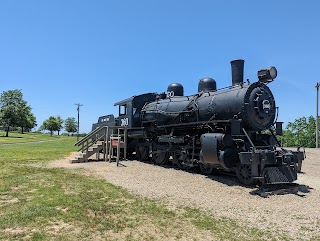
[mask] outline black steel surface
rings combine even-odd
[[[200,170],[208,176],[214,168],[236,174],[240,181],[246,185],[251,185],[259,181],[266,183],[273,183],[292,182],[297,179],[297,171],[301,171],[301,164],[304,156],[302,151],[288,151],[282,148],[275,148],[280,145],[272,131],[276,117],[277,109],[272,92],[267,85],[271,81],[261,81],[243,84],[244,60],[235,60],[231,63],[232,75],[232,86],[216,91],[216,81],[211,78],[204,78],[200,80],[197,93],[190,96],[184,96],[184,90],[181,84],[175,83],[168,85],[167,94],[149,93],[135,96],[116,103],[119,107],[119,116],[115,119],[112,114],[107,122],[102,116],[93,127],[109,125],[128,126],[128,151],[131,156],[135,154],[137,159],[146,160],[152,157],[156,164],[162,165],[168,163],[170,160],[180,168],[185,169],[200,165]],[[276,134],[281,134],[282,126],[277,122]],[[269,73],[269,77],[277,74]]]

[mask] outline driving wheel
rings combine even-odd
[[[169,161],[169,153],[164,151],[162,152],[158,152],[152,155],[152,157],[154,161],[157,165],[164,165],[168,163]]]
[[[136,150],[136,155],[138,160],[141,161],[145,161],[149,160],[149,147],[146,145],[139,145],[137,149]]]

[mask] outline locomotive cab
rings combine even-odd
[[[122,101],[120,101],[114,104],[114,106],[119,106],[119,116],[116,120],[116,125],[119,126],[123,126],[131,128],[137,127],[141,127],[140,116],[140,112],[144,105],[148,102],[155,101],[158,94],[154,93],[148,93],[146,94],[139,95],[137,96],[133,96],[129,98]]]

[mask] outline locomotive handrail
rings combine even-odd
[[[172,123],[182,115],[180,114],[189,113],[195,112],[197,117],[197,122],[199,119],[199,115],[198,104],[196,102],[197,99],[200,98],[203,93],[203,92],[196,94],[190,101],[187,106],[186,106],[184,110],[180,111],[178,115],[170,121],[170,125]],[[193,110],[195,109],[189,110],[187,109],[192,106],[193,103],[196,107],[196,108],[197,111]],[[189,101],[189,98],[188,99]]]
[[[73,145],[78,146],[83,145],[83,147],[80,149],[82,150],[84,149],[84,143],[86,143],[86,148],[88,148],[94,144],[102,138],[102,137],[107,136],[108,136],[109,132],[109,128],[110,130],[117,129],[121,129],[125,130],[128,128],[125,126],[103,126],[99,127],[89,133],[82,139]],[[98,136],[97,134],[101,132],[102,132],[103,131],[103,133],[102,135]],[[88,143],[90,139],[91,140],[93,141],[90,143]],[[117,133],[119,134],[117,135],[125,135],[123,134]],[[107,141],[107,137],[106,139],[103,141]],[[93,138],[93,137],[95,137],[94,141]],[[102,130],[106,129],[106,131]]]
[[[100,127],[99,127],[92,131],[87,134],[84,138],[80,140],[76,143],[73,145],[78,146],[79,146],[89,139],[92,138],[93,135],[100,131],[104,128],[106,127],[104,126]]]
[[[227,123],[232,121],[230,120],[212,120],[214,121],[209,121],[197,122],[193,122],[179,123],[175,124],[165,125],[158,126],[158,128],[164,128],[168,127],[181,126],[182,124],[193,125],[209,124],[217,123],[221,122],[225,122]]]
[[[100,127],[99,127],[92,131],[88,134],[82,139],[76,143],[75,142],[75,146],[81,146],[79,150],[78,151],[84,152],[88,152],[88,149],[98,142],[102,138],[104,138],[103,142],[104,140],[105,142],[106,137],[108,134],[108,127],[104,126]],[[98,134],[102,132],[104,132],[100,135]]]
[[[242,128],[242,130],[246,136],[252,147],[254,152],[255,152],[256,148],[248,134],[244,128]]]

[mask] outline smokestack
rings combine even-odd
[[[242,83],[243,83],[244,64],[244,60],[240,59],[236,60],[231,61],[232,77],[232,86]]]

